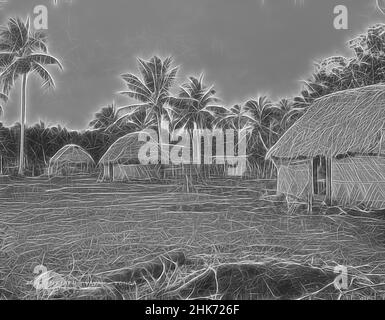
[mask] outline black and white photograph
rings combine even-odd
[[[271,300],[385,300],[385,0],[1,0],[0,5],[0,301],[31,300],[127,300],[131,303],[146,303],[140,306],[143,319],[185,319],[223,315],[222,319],[235,319],[242,311],[242,301]]]

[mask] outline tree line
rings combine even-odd
[[[26,168],[32,174],[40,174],[52,156],[63,146],[70,143],[78,144],[88,151],[97,162],[112,143],[125,134],[149,128],[158,129],[162,119],[166,119],[174,129],[182,128],[195,129],[231,128],[237,130],[252,129],[252,134],[249,138],[248,145],[249,162],[258,167],[265,164],[264,159],[266,152],[280,137],[306,110],[314,100],[332,92],[385,82],[385,24],[378,24],[368,28],[366,32],[347,42],[352,54],[348,57],[338,56],[326,58],[315,63],[314,71],[308,79],[303,81],[302,89],[299,95],[291,98],[284,98],[276,102],[265,96],[252,97],[232,106],[226,106],[217,93],[214,87],[206,83],[203,75],[190,75],[181,83],[176,83],[179,67],[175,66],[172,57],[161,58],[156,56],[147,59],[137,58],[137,72],[122,74],[121,79],[126,88],[119,93],[134,100],[133,104],[121,107],[112,104],[104,107],[94,115],[87,129],[82,131],[72,131],[58,125],[48,127],[42,122],[25,128],[26,89],[27,75],[33,72],[40,76],[45,87],[54,88],[54,80],[44,65],[55,65],[61,67],[59,60],[49,54],[44,34],[31,31],[28,20],[10,19],[0,35],[0,82],[2,91],[0,98],[6,101],[9,93],[14,87],[16,80],[21,77],[22,103],[20,122],[10,127],[4,127],[0,122],[0,168],[11,167],[18,167],[19,174],[23,174]]]

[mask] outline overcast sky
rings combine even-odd
[[[127,71],[136,71],[135,56],[147,58],[154,54],[173,55],[177,64],[181,66],[178,80],[183,81],[187,75],[205,73],[207,83],[214,83],[225,105],[243,101],[260,93],[267,93],[274,99],[294,94],[299,91],[300,80],[307,77],[312,69],[312,60],[326,56],[347,53],[345,43],[351,36],[361,32],[368,26],[376,22],[385,21],[385,17],[375,9],[373,0],[265,0],[262,6],[262,0],[86,0],[59,1],[59,6],[52,6],[52,0],[9,0],[0,11],[0,22],[5,23],[8,16],[32,14],[34,6],[40,4],[47,5],[49,12],[48,33],[51,53],[61,58],[65,69],[64,73],[55,73],[57,88],[54,92],[45,93],[39,90],[39,83],[31,80],[29,87],[28,123],[34,123],[40,119],[49,124],[61,123],[72,129],[86,128],[94,113],[102,106],[114,100],[121,106],[130,102],[115,93],[124,88],[124,83],[118,78],[121,73]],[[9,125],[18,120],[20,83],[17,83],[11,96],[11,101],[5,106],[4,122]],[[333,8],[339,4],[346,5],[349,10],[349,30],[335,30],[333,26]]]

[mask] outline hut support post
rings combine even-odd
[[[110,181],[114,181],[114,164],[111,162],[108,163],[109,167],[109,177]]]
[[[332,157],[326,157],[326,204],[330,206],[332,203]]]
[[[106,182],[107,181],[110,179],[109,174],[109,163],[104,163],[103,166],[104,173],[103,174],[103,178]]]
[[[317,169],[319,165],[320,159],[319,157],[315,157],[317,158],[313,158],[312,172],[313,182],[313,191],[315,195],[319,193],[318,186],[318,178]]]
[[[312,157],[309,161],[309,175],[308,173],[309,178],[308,197],[308,211],[311,215],[312,214],[312,210],[314,193],[314,174],[313,176],[314,168],[314,160]]]

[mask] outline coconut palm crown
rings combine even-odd
[[[34,74],[42,79],[42,87],[47,89],[56,87],[53,77],[50,72],[46,69],[45,65],[56,65],[62,70],[62,66],[58,59],[48,53],[48,49],[46,41],[46,35],[40,31],[31,30],[29,18],[24,22],[19,18],[10,18],[5,26],[2,26],[0,30],[0,89],[7,96],[20,76],[22,81],[21,86],[21,128],[19,158],[19,174],[23,175],[25,170],[24,151],[26,112],[27,80],[29,74]]]
[[[94,119],[89,123],[89,127],[93,128],[94,129],[98,129],[105,130],[117,120],[117,113],[115,104],[113,101],[113,103],[109,105],[102,108],[99,112],[95,113]]]
[[[134,110],[139,112],[145,110],[148,117],[156,119],[159,128],[162,117],[170,118],[169,113],[170,111],[167,105],[170,99],[170,90],[175,82],[178,68],[173,66],[173,61],[172,57],[167,57],[162,61],[159,57],[155,56],[148,61],[143,60],[139,58],[137,59],[140,76],[130,73],[128,73],[121,75],[127,86],[128,90],[122,91],[119,93],[136,100],[138,103],[119,108],[118,113],[122,114],[117,121],[119,121],[123,118],[127,117],[131,117]]]
[[[202,129],[212,127],[215,119],[216,119],[216,114],[221,107],[217,105],[220,100],[217,96],[213,86],[206,86],[203,82],[203,74],[198,78],[191,76],[188,78],[188,82],[181,85],[179,94],[177,98],[170,98],[170,104],[174,107],[175,117],[175,121],[174,126],[192,129],[196,126]]]

